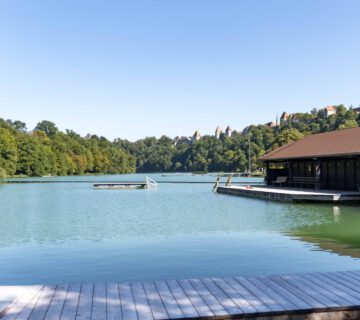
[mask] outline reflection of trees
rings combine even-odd
[[[314,244],[324,251],[330,251],[342,255],[350,256],[356,258],[360,258],[360,216],[357,207],[334,207],[333,210],[334,218],[332,223],[318,224],[298,228],[289,233],[290,236],[295,236],[296,238],[309,243]]]

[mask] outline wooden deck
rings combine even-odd
[[[360,203],[360,192],[345,191],[327,190],[301,189],[300,188],[264,186],[240,186],[232,185],[230,186],[219,186],[217,190],[218,193],[240,196],[256,198],[270,200],[290,202],[318,202],[341,203]]]
[[[312,319],[360,319],[360,271],[317,273],[227,278],[216,278],[146,282],[116,283],[100,283],[18,286],[11,287],[7,286],[0,287],[0,320],[25,319],[108,319],[139,320],[176,319]]]

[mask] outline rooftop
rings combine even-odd
[[[328,111],[336,111],[336,110],[335,106],[327,106],[326,109]]]
[[[283,146],[272,151],[260,158],[262,161],[281,160],[299,158],[316,158],[332,156],[360,155],[360,127],[335,131],[311,135],[307,136],[303,139]]]

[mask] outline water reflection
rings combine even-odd
[[[286,233],[289,235],[306,242],[313,244],[315,244],[318,249],[332,252],[341,255],[350,256],[354,258],[360,258],[360,208],[357,206],[325,206],[324,215],[332,216],[333,217],[326,222],[300,226]]]
[[[184,278],[215,276],[235,276],[242,275],[360,269],[360,262],[355,258],[360,257],[360,216],[358,207],[322,205],[307,205],[280,203],[222,195],[214,195],[211,184],[161,184],[157,191],[149,192],[145,190],[127,191],[105,190],[93,190],[91,183],[67,183],[63,184],[46,184],[2,185],[0,192],[0,283],[22,284],[27,283],[38,283],[114,281]],[[175,179],[201,179],[214,180],[214,176],[194,177],[184,176]],[[144,177],[139,176],[131,180],[140,180]],[[115,180],[123,177],[110,177]],[[157,180],[162,178],[153,176]]]

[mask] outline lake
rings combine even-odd
[[[210,183],[159,184],[158,190],[94,190],[93,181],[144,180],[146,175],[134,175],[40,178],[29,180],[58,181],[73,181],[73,183],[17,184],[0,184],[0,284],[22,284],[53,283],[172,279],[217,276],[229,276],[360,269],[360,208],[355,206],[336,206],[329,204],[291,204],[214,194]],[[215,175],[194,176],[190,175],[166,175],[152,174],[148,175],[157,181],[215,182]],[[241,181],[250,183],[261,179],[235,178]]]

